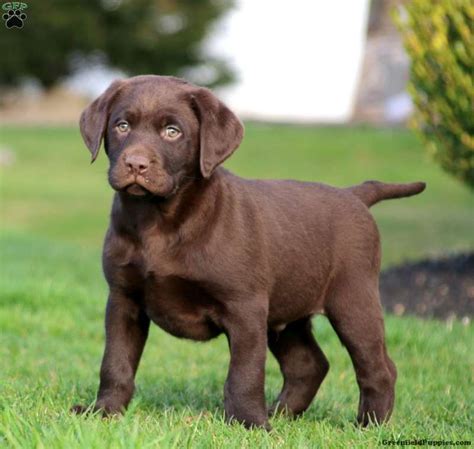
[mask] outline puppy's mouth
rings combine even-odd
[[[117,191],[125,193],[131,196],[140,197],[161,197],[166,198],[175,192],[175,184],[173,180],[170,176],[162,177],[158,179],[141,177],[142,176],[128,176],[118,180],[113,174],[109,178],[110,185]]]
[[[151,194],[151,192],[138,183],[131,183],[123,188],[122,190],[127,193],[131,195],[138,196],[143,196]]]

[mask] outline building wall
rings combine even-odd
[[[368,16],[368,0],[294,0],[290,2],[279,0],[238,0],[236,9],[219,23],[207,46],[207,51],[225,56],[236,69],[238,80],[236,84],[221,91],[222,96],[238,113],[247,118],[266,120],[314,122],[344,122],[351,118],[354,100],[363,54]]]

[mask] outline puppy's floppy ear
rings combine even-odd
[[[209,178],[217,166],[223,162],[234,152],[241,142],[244,130],[241,122],[231,110],[219,100],[210,90],[204,88],[200,88],[193,92],[192,97],[193,105],[197,113],[200,124],[200,169],[202,174],[205,178]]]
[[[114,98],[123,82],[122,80],[116,80],[108,87],[106,91],[87,107],[82,113],[80,119],[80,128],[81,134],[85,143],[92,155],[92,162],[94,162],[97,157],[105,131],[107,123],[109,110],[109,105],[112,99]]]

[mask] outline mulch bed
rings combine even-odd
[[[454,319],[460,319],[466,325],[470,323],[474,314],[474,252],[471,252],[434,260],[430,259],[402,265],[388,269],[381,273],[380,280],[380,287],[382,304],[387,312],[400,316],[407,314],[428,318],[435,318],[450,321]]]

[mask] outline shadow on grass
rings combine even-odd
[[[213,411],[216,409],[223,409],[223,385],[216,379],[202,378],[191,381],[172,379],[174,378],[158,378],[155,384],[148,382],[137,387],[135,398],[140,401],[140,406],[148,410],[160,410],[172,408],[179,410],[186,408],[198,413],[204,411]]]
[[[148,415],[161,415],[172,412],[179,416],[212,416],[218,419],[224,419],[223,386],[219,380],[209,379],[199,379],[192,381],[182,381],[169,377],[158,379],[155,386],[150,380],[137,386],[134,397],[127,411],[127,415],[138,413]],[[302,426],[312,423],[316,425],[323,422],[333,428],[341,430],[352,424],[357,427],[355,421],[356,404],[352,407],[348,407],[344,404],[336,404],[328,400],[319,400],[317,396],[307,411],[298,417],[291,417],[282,412],[270,417],[272,421],[295,423],[300,422]],[[88,406],[94,402],[96,395],[95,387],[89,386],[78,393],[83,398],[82,403]],[[277,391],[273,391],[266,397],[268,408],[277,396]]]

